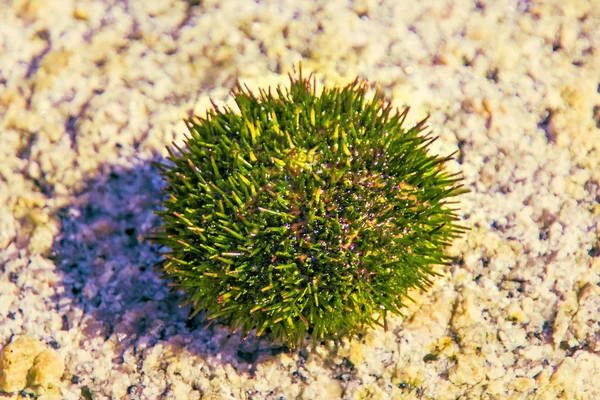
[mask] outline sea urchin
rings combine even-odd
[[[205,118],[186,120],[189,134],[183,147],[173,146],[167,161],[157,164],[166,180],[166,199],[160,212],[163,222],[150,239],[169,248],[160,269],[176,289],[185,292],[194,316],[202,310],[205,320],[217,320],[246,335],[255,328],[257,337],[265,334],[293,348],[310,332],[313,339],[339,339],[385,320],[386,313],[400,314],[410,289],[429,287],[434,266],[452,261],[443,249],[464,230],[457,222],[456,210],[450,207],[453,197],[465,192],[459,175],[444,171],[444,164],[452,158],[430,155],[428,149],[435,138],[423,133],[426,119],[408,129],[402,127],[408,111],[393,111],[390,103],[378,98],[368,99],[368,86],[357,81],[343,88],[324,89],[317,95],[314,78],[303,78],[301,72],[297,78],[290,77],[290,87],[262,90],[256,95],[239,84],[232,94],[240,112],[216,107]]]

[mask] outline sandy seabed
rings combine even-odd
[[[600,399],[600,1],[523,1],[376,1],[372,0],[280,1],[146,1],[2,0],[0,10],[0,348],[24,334],[55,350],[65,362],[57,398],[82,399]],[[460,261],[444,269],[428,293],[416,293],[405,317],[389,318],[387,331],[377,328],[339,346],[327,342],[292,352],[263,340],[242,340],[224,328],[187,320],[188,308],[178,308],[179,299],[151,268],[160,258],[157,248],[142,239],[160,222],[154,214],[163,181],[150,162],[166,155],[165,146],[183,139],[185,117],[206,112],[210,98],[225,105],[236,79],[252,88],[287,83],[287,75],[299,62],[324,85],[339,85],[366,78],[400,108],[410,104],[413,123],[430,113],[430,129],[440,137],[434,150],[444,155],[459,150],[449,168],[463,172],[470,193],[462,196],[463,223],[472,229],[449,250]],[[24,393],[0,394],[4,398],[17,398]]]

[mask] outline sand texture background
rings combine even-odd
[[[201,1],[191,4],[182,0],[14,0],[0,0],[0,347],[25,334],[58,352],[66,368],[57,385],[62,394],[40,398],[104,399],[599,399],[600,387],[600,3],[596,0],[433,0]],[[160,222],[154,214],[163,182],[150,161],[165,157],[165,146],[184,137],[183,118],[207,110],[210,98],[223,105],[237,78],[251,87],[288,83],[287,75],[300,60],[306,72],[315,72],[320,84],[347,84],[357,76],[370,81],[400,108],[410,104],[413,122],[431,113],[430,128],[440,137],[434,150],[444,155],[459,150],[449,169],[462,171],[471,193],[462,196],[462,217],[471,231],[449,249],[460,261],[444,270],[428,293],[417,293],[405,317],[390,318],[388,332],[378,328],[340,346],[324,343],[292,352],[263,340],[242,342],[225,328],[187,320],[188,309],[178,307],[179,299],[151,268],[160,258],[158,249],[141,238]],[[0,398],[18,398],[18,391]]]

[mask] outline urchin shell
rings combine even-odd
[[[240,112],[216,107],[205,118],[186,120],[189,134],[183,147],[174,146],[167,161],[158,165],[166,180],[164,210],[158,213],[164,221],[151,239],[169,248],[160,271],[185,293],[194,315],[202,310],[205,319],[218,320],[245,335],[253,329],[294,348],[309,332],[314,339],[338,339],[383,321],[387,312],[400,313],[410,289],[429,287],[434,265],[450,262],[443,249],[462,232],[451,198],[463,192],[460,176],[444,171],[444,163],[452,158],[430,155],[427,148],[436,139],[424,133],[425,120],[406,130],[403,125],[408,109],[400,113],[384,100],[367,98],[368,86],[357,81],[345,87],[325,89],[318,95],[313,80],[290,77],[290,88],[276,88],[276,94],[262,90],[257,95],[239,85],[232,93]]]

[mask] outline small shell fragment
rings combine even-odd
[[[31,368],[37,355],[43,350],[43,344],[39,341],[28,336],[22,336],[5,346],[0,356],[0,390],[7,392],[16,392],[22,390],[27,387],[27,380],[28,372]]]
[[[65,369],[64,361],[56,350],[45,347],[43,343],[29,336],[20,336],[4,347],[0,356],[0,390],[9,393],[19,392],[25,389],[31,389],[38,394],[60,393],[58,386]]]

